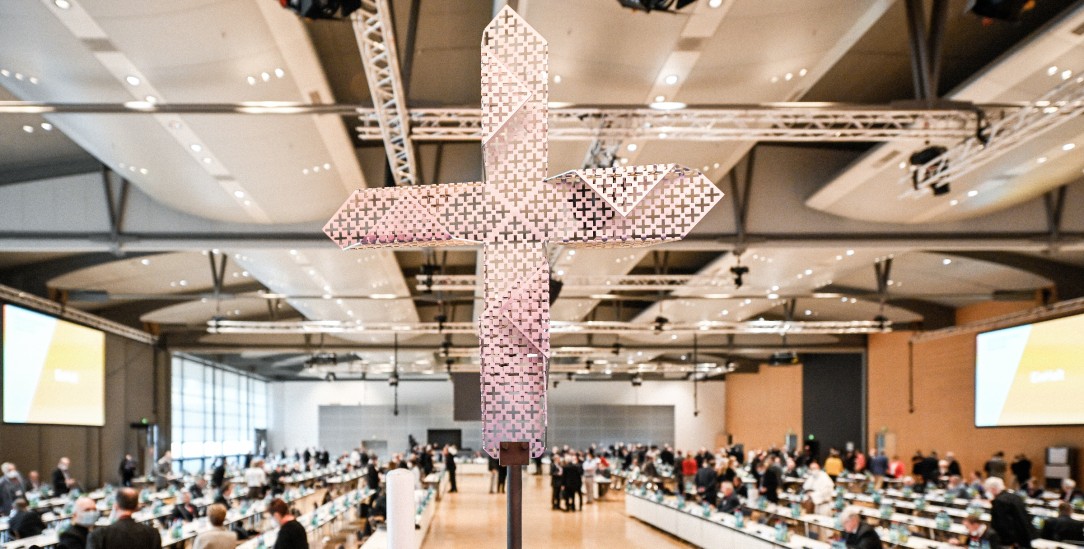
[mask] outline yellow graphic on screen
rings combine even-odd
[[[1082,361],[1080,341],[1084,318],[1073,317],[1035,324],[1030,333],[1000,416],[999,425],[1043,425],[1084,423],[1084,406],[1080,405],[1081,391],[1084,386],[1084,361]]]

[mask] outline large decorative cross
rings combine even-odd
[[[546,396],[549,347],[549,268],[546,243],[607,247],[634,246],[683,238],[724,195],[700,172],[673,164],[569,171],[547,180],[548,43],[513,10],[505,6],[484,31],[482,42],[482,121],[485,182],[356,190],[324,228],[325,233],[343,249],[377,247],[482,244],[484,260],[484,308],[479,318],[484,449],[497,458],[501,442],[529,441],[531,457],[541,457],[546,447]]]

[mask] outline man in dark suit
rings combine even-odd
[[[761,462],[759,469],[760,474],[759,487],[759,493],[772,503],[778,503],[779,499],[778,494],[781,480],[774,468],[768,466],[766,462]]]
[[[705,460],[700,468],[696,473],[694,477],[694,482],[697,493],[703,503],[715,504],[718,482],[717,474],[713,468],[712,463]]]
[[[579,492],[582,487],[583,470],[577,462],[576,456],[571,455],[567,457],[567,461],[563,468],[562,481],[563,491],[565,502],[565,511],[574,511],[577,509],[576,504],[576,498],[580,498],[580,507],[582,510],[582,496]]]
[[[733,484],[729,482],[722,483],[718,506],[718,511],[726,513],[733,513],[742,507],[741,500],[735,492]]]
[[[126,454],[119,466],[118,471],[122,481],[122,486],[128,487],[132,486],[132,482],[136,473],[137,465],[131,454]]]
[[[225,481],[226,471],[226,458],[221,458],[218,462],[212,473],[211,487],[215,489],[221,489]]]
[[[5,516],[10,513],[15,500],[24,496],[24,482],[13,463],[7,462],[0,465],[0,471],[4,475],[0,480],[0,516]]]
[[[1054,541],[1065,541],[1084,542],[1084,522],[1076,520],[1072,518],[1072,507],[1069,503],[1061,502],[1058,506],[1058,517],[1047,520],[1043,526],[1041,538]]]
[[[79,497],[74,504],[71,526],[59,534],[57,549],[85,549],[90,531],[94,527],[99,517],[99,513],[93,500],[87,497]]]
[[[66,495],[75,484],[75,480],[71,476],[69,471],[70,461],[68,457],[62,457],[59,461],[57,467],[52,474],[52,486],[55,496]]]
[[[90,533],[87,544],[87,549],[161,549],[162,543],[158,530],[150,526],[138,523],[132,519],[132,515],[139,507],[138,494],[133,488],[126,487],[118,490],[115,503],[110,517],[113,523],[104,527],[97,528]]]
[[[1028,548],[1032,547],[1031,541],[1035,536],[1024,501],[1021,497],[1013,493],[1006,491],[1003,479],[999,477],[991,477],[986,480],[984,485],[991,498],[990,523],[1003,545]]]
[[[847,508],[841,514],[841,519],[843,527],[842,540],[848,549],[882,549],[883,545],[875,529],[863,520],[858,510],[853,508]]]
[[[14,502],[14,514],[9,520],[8,525],[9,529],[14,535],[15,539],[23,539],[39,535],[44,531],[45,527],[40,515],[33,510],[29,509],[27,500],[20,498]]]
[[[561,458],[556,451],[551,454],[550,474],[551,478],[551,485],[552,493],[551,502],[553,510],[559,510],[562,498],[561,494],[563,483],[563,464]]]
[[[191,522],[200,516],[199,508],[192,503],[191,493],[186,491],[181,493],[181,502],[175,505],[172,514],[172,519],[184,522]]]

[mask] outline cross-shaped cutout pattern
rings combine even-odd
[[[479,321],[484,450],[498,458],[500,442],[529,441],[532,458],[542,456],[546,446],[546,394],[549,352],[549,267],[546,243],[577,246],[628,247],[682,239],[724,195],[698,171],[671,164],[568,171],[547,180],[548,46],[545,40],[510,8],[504,7],[484,31],[482,42],[483,151],[486,182],[356,190],[324,228],[325,233],[342,248],[481,244],[483,248],[484,302]]]

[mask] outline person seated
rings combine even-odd
[[[233,549],[238,543],[238,535],[234,532],[225,528],[224,524],[227,514],[227,508],[220,504],[212,504],[207,510],[207,515],[210,525],[210,529],[199,534],[195,539],[193,549]]]
[[[1058,513],[1057,517],[1049,519],[1044,523],[1041,533],[1041,537],[1045,539],[1059,542],[1063,541],[1084,542],[1084,521],[1080,521],[1072,518],[1072,507],[1069,503],[1062,501],[1058,506]]]
[[[968,533],[962,544],[958,538],[949,539],[952,545],[963,545],[969,547],[982,547],[992,549],[1000,549],[1002,546],[1000,539],[996,532],[982,521],[978,515],[974,514],[969,514],[963,521],[963,525]]]
[[[721,490],[717,509],[721,512],[732,514],[741,508],[742,504],[741,500],[735,491],[733,483],[729,482],[723,482],[721,486]]]
[[[72,525],[60,534],[58,541],[57,549],[85,549],[90,530],[94,528],[100,516],[94,501],[87,497],[79,497],[74,504],[72,518]]]
[[[366,516],[366,524],[362,534],[365,537],[370,536],[375,529],[375,525],[386,521],[387,511],[387,494],[384,488],[380,487],[379,491],[369,507]]]
[[[213,503],[222,505],[229,509],[230,507],[230,500],[232,493],[232,484],[227,481],[223,483],[220,490],[218,490],[213,500]]]
[[[881,549],[883,545],[875,529],[863,520],[858,509],[854,507],[847,507],[840,514],[843,531],[841,538],[847,548],[854,549]]]
[[[1063,502],[1072,504],[1075,500],[1084,500],[1084,492],[1076,488],[1076,482],[1072,479],[1066,478],[1061,481],[1061,488],[1059,491],[1059,499]]]
[[[24,489],[25,492],[39,492],[46,487],[42,485],[38,471],[33,470],[28,473]]]
[[[9,530],[13,535],[15,539],[23,539],[39,535],[44,531],[45,527],[40,515],[36,511],[29,509],[27,500],[23,498],[15,499],[14,506],[14,513],[8,523]]]
[[[192,503],[192,497],[189,492],[185,491],[180,494],[181,501],[174,506],[171,518],[174,520],[180,520],[183,522],[191,522],[199,517],[199,508]]]
[[[205,497],[207,486],[207,482],[206,478],[202,476],[198,476],[193,483],[188,489],[188,491],[191,495],[193,499],[201,499]]]
[[[944,497],[949,500],[958,499],[969,499],[968,488],[963,482],[962,478],[958,475],[951,475],[945,487],[945,492]]]

